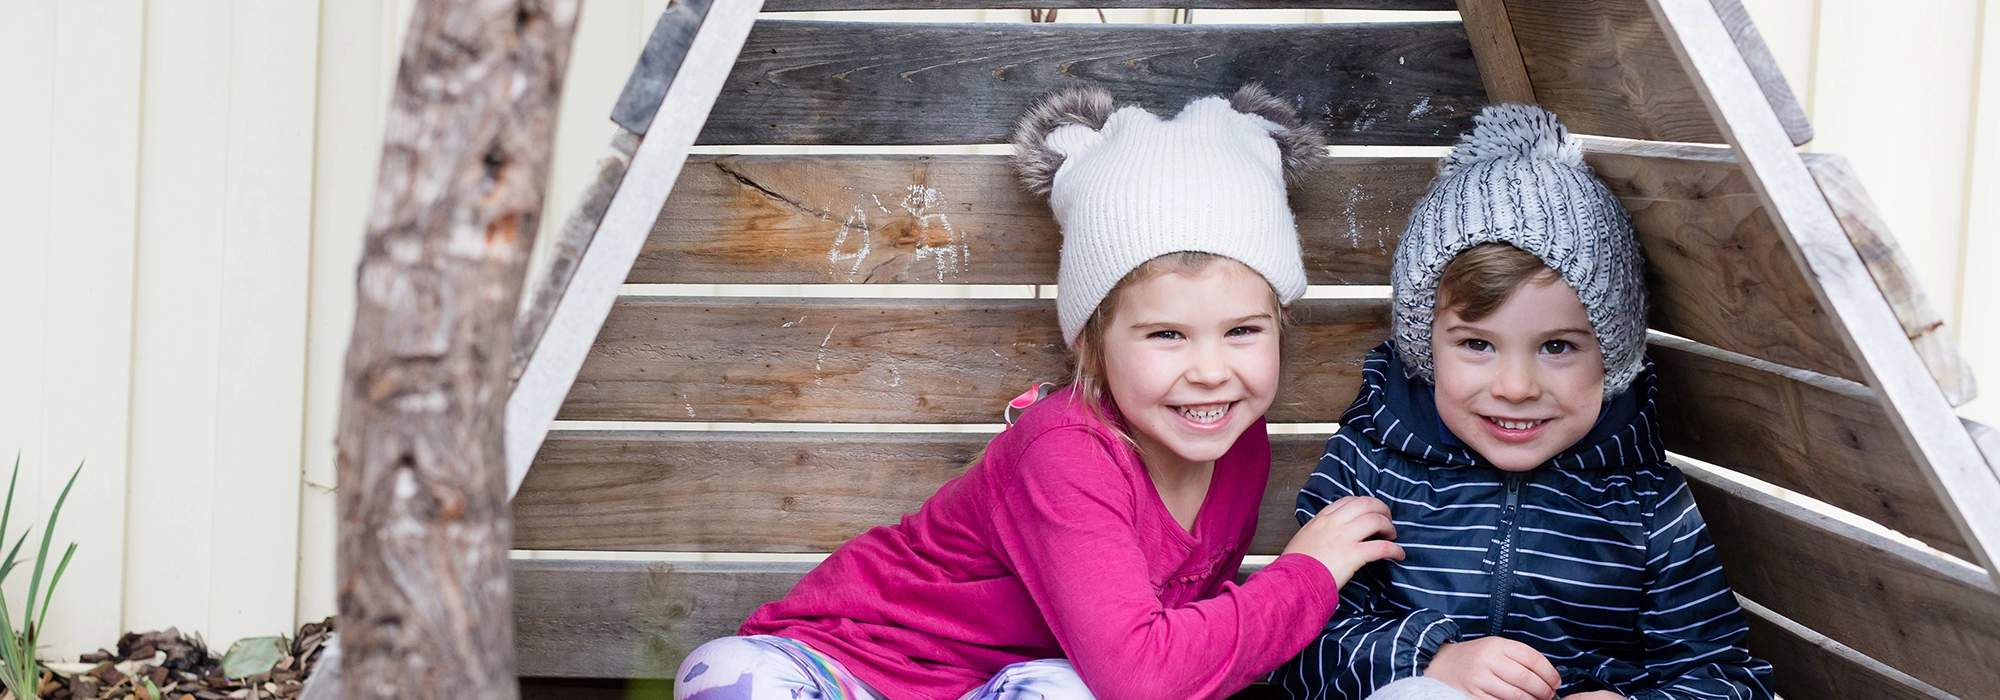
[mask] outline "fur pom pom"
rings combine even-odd
[[[1499,104],[1486,107],[1474,119],[1476,126],[1472,132],[1462,137],[1460,142],[1445,159],[1440,169],[1441,174],[1449,174],[1475,163],[1511,157],[1528,157],[1554,160],[1567,165],[1582,167],[1583,161],[1580,147],[1554,114],[1538,106],[1522,104]]]
[[[1054,176],[1064,161],[1065,155],[1049,146],[1046,140],[1051,131],[1066,125],[1081,125],[1094,130],[1101,129],[1115,109],[1112,95],[1102,88],[1085,87],[1070,89],[1049,95],[1026,112],[1017,123],[1011,140],[1017,151],[1012,161],[1024,187],[1038,196],[1048,196]]]
[[[1296,184],[1303,176],[1324,159],[1326,143],[1324,135],[1317,129],[1304,124],[1291,104],[1273,95],[1260,84],[1248,82],[1229,97],[1230,106],[1238,112],[1261,117],[1281,127],[1271,133],[1280,150],[1285,178],[1288,183]]]

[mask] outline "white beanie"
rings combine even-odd
[[[1291,107],[1251,84],[1228,97],[1205,97],[1191,101],[1173,119],[1163,120],[1136,105],[1114,110],[1110,93],[1096,88],[1077,89],[1051,96],[1025,114],[1015,130],[1016,165],[1027,188],[1046,195],[1063,234],[1059,273],[1058,316],[1066,343],[1072,345],[1096,308],[1125,275],[1153,258],[1188,250],[1233,258],[1262,275],[1285,306],[1303,295],[1307,285],[1300,246],[1286,191],[1287,175],[1307,168],[1323,155],[1324,141],[1317,131],[1302,125]]]
[[[1552,113],[1532,105],[1503,104],[1486,107],[1475,119],[1475,127],[1442,162],[1439,175],[1415,207],[1399,245],[1392,267],[1392,336],[1407,373],[1435,382],[1431,346],[1437,291],[1442,272],[1460,253],[1486,242],[1506,243],[1536,256],[1575,290],[1586,311],[1603,352],[1605,367],[1604,396],[1607,400],[1624,391],[1644,367],[1647,307],[1644,263],[1628,212],[1584,161],[1580,146]]]

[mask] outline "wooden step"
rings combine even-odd
[[[871,527],[894,524],[964,470],[966,463],[994,437],[983,433],[784,433],[645,431],[560,431],[551,433],[513,504],[516,549],[717,552],[828,552]],[[1322,454],[1326,434],[1287,434],[1272,436],[1273,465],[1251,554],[1279,554],[1298,528],[1294,513],[1296,495]]]
[[[2000,684],[2000,628],[1979,621],[2000,620],[2000,594],[1982,570],[1868,532],[1684,463],[1691,489],[1708,524],[1727,579],[1738,594],[1769,607],[1773,612],[1946,692],[1965,697],[1988,697]]]
[[[631,283],[755,283],[778,284],[853,283],[1055,284],[1061,234],[1044,200],[1023,191],[1006,156],[813,155],[691,156],[629,277]],[[1435,158],[1335,158],[1311,172],[1292,194],[1309,280],[1315,284],[1387,284],[1390,258],[1412,209],[1437,171]]]
[[[626,297],[615,305],[558,416],[566,420],[859,423],[997,423],[1006,402],[1036,382],[1068,382],[1054,300],[928,299],[790,299],[698,297]],[[1285,330],[1285,364],[1280,393],[1266,417],[1273,422],[1329,422],[1354,399],[1366,353],[1388,337],[1388,307],[1385,299],[1327,299],[1296,302],[1293,326]]]
[[[1323,127],[1336,144],[1451,144],[1486,100],[1463,28],[1458,22],[1266,25],[950,24],[760,20],[751,34],[697,142],[704,144],[978,144],[1006,142],[1019,115],[1048,92],[1091,84],[1109,89],[1121,102],[1138,103],[1168,115],[1194,97],[1228,93],[1247,82],[1261,82],[1275,94],[1298,97],[1301,116]]]

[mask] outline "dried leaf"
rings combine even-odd
[[[223,657],[222,664],[224,675],[231,678],[245,678],[269,673],[283,655],[286,647],[283,637],[257,637],[242,639],[235,643]]]

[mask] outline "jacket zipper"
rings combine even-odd
[[[1499,636],[1504,630],[1514,583],[1514,541],[1517,524],[1520,492],[1526,473],[1508,473],[1505,478],[1507,492],[1501,519],[1500,545],[1496,556],[1491,596],[1489,606],[1489,636]]]

